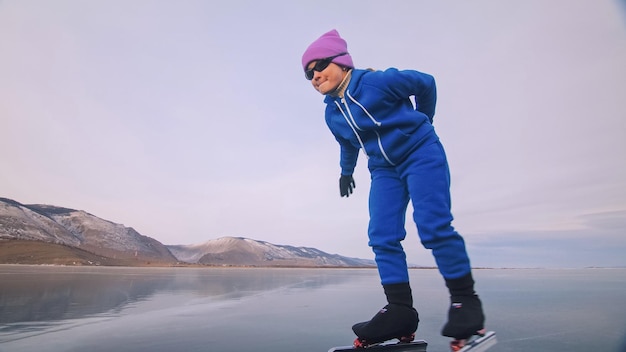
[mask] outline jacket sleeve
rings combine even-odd
[[[331,105],[327,105],[325,116],[325,120],[328,127],[331,132],[340,146],[340,159],[341,175],[352,175],[357,164],[357,161],[360,148],[355,146],[348,140],[340,135],[333,127],[330,121],[329,117],[332,111],[335,108]]]
[[[340,145],[340,159],[341,175],[352,175],[357,164],[359,148],[355,147],[348,142],[336,137],[336,138]]]
[[[428,74],[413,70],[399,70],[391,68],[384,71],[383,78],[387,92],[398,99],[404,99],[414,95],[415,98],[416,110],[425,114],[432,124],[434,118],[437,95],[436,90],[436,86],[434,77]]]

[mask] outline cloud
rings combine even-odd
[[[559,230],[503,232],[501,233],[479,234],[468,236],[475,265],[481,266],[516,267],[522,266],[533,267],[555,267],[625,266],[623,255],[626,251],[626,210],[593,213],[579,216],[581,226],[575,229]]]

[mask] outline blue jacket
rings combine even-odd
[[[390,68],[384,71],[375,71],[354,69],[343,98],[327,95],[324,101],[327,105],[325,112],[326,123],[341,147],[340,167],[342,175],[352,175],[357,162],[358,152],[362,147],[368,159],[368,168],[397,166],[413,151],[421,145],[438,139],[432,124],[436,102],[436,88],[434,78],[430,75],[412,70],[401,70]],[[415,96],[416,107],[411,103],[410,96]]]

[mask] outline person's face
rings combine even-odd
[[[334,91],[339,85],[342,82],[345,72],[342,67],[334,63],[330,63],[326,68],[320,71],[313,70],[313,77],[311,80],[312,86],[319,92],[324,95]],[[318,60],[310,62],[306,70],[310,70],[314,68]]]

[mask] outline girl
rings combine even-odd
[[[484,333],[484,316],[480,299],[475,292],[470,263],[463,239],[451,225],[450,177],[445,153],[432,125],[436,101],[436,88],[433,76],[413,70],[400,70],[393,68],[382,71],[355,69],[345,41],[332,29],[310,44],[302,56],[302,64],[306,77],[317,91],[324,95],[326,123],[340,145],[340,196],[349,197],[356,185],[352,176],[357,161],[358,153],[361,148],[367,157],[371,180],[369,203],[370,220],[368,230],[369,244],[373,250],[381,281],[388,304],[369,321],[355,324],[352,329],[357,336],[354,346],[364,346],[397,338],[404,341],[413,339],[419,321],[418,312],[414,309],[405,253],[401,244],[405,237],[405,214],[410,199],[414,209],[413,218],[417,226],[421,243],[432,252],[450,293],[451,301],[447,322],[442,330],[442,335],[454,338],[460,344],[471,336]],[[414,96],[415,106],[409,99]]]

